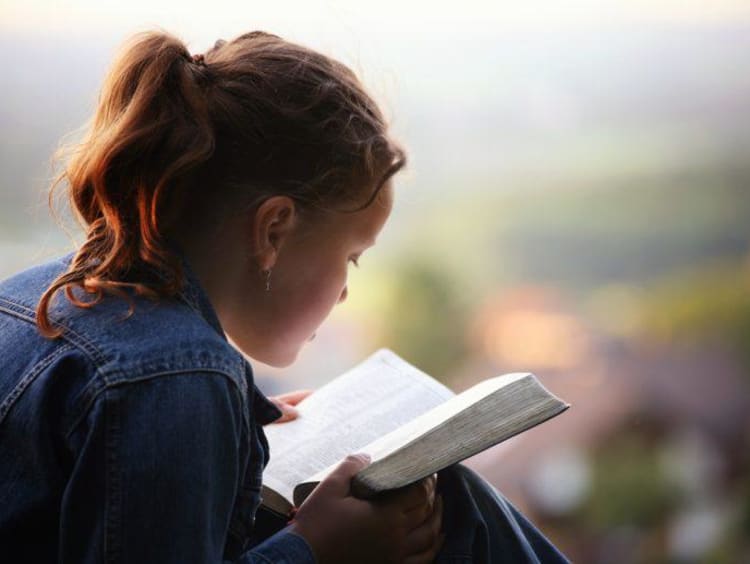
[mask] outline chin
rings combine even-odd
[[[240,346],[239,349],[247,356],[254,360],[275,368],[284,368],[289,366],[295,362],[299,353],[299,348],[293,350],[275,351],[265,348],[262,350],[256,350],[256,348],[251,346],[244,347]]]
[[[281,356],[275,356],[271,358],[261,359],[263,358],[258,358],[259,361],[276,368],[284,368],[289,366],[295,362],[297,358],[299,352],[295,352],[295,353],[291,355]]]
[[[230,341],[238,350],[251,359],[275,368],[284,368],[289,366],[295,362],[304,343],[287,343],[286,346],[273,346],[267,343],[260,343],[253,339],[245,339],[233,338],[230,334],[226,334]]]

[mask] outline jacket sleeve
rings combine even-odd
[[[290,531],[286,527],[261,543],[245,554],[239,562],[246,563],[301,564],[315,564],[316,560],[310,546],[304,538],[297,534]]]
[[[244,468],[240,449],[243,429],[241,395],[234,382],[221,373],[193,372],[161,375],[106,387],[97,394],[83,421],[76,425],[68,438],[72,454],[72,471],[64,491],[61,507],[60,561],[81,563],[201,564],[222,562],[231,516]],[[283,530],[243,555],[239,562],[305,562],[297,556],[310,549],[304,538]]]

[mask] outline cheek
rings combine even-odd
[[[310,338],[328,316],[337,303],[346,284],[348,270],[345,264],[343,269],[336,267],[320,268],[315,271],[297,272],[297,276],[275,286],[272,277],[270,294],[262,296],[260,302],[252,305],[241,319],[245,324],[249,318],[259,323],[258,332],[253,332],[245,351],[249,356],[276,366],[285,366],[293,362],[301,348]]]
[[[306,284],[302,284],[298,290],[296,298],[298,312],[305,312],[304,316],[311,323],[320,323],[330,312],[333,307],[337,304],[346,285],[347,274],[346,269],[334,271],[329,269],[323,272],[319,272],[317,277],[308,279]]]
[[[338,303],[347,281],[346,271],[340,272],[329,272],[324,274],[317,280],[311,283],[308,289],[303,296],[303,299],[307,300],[314,309],[321,310],[329,310]]]

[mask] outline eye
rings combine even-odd
[[[350,257],[349,260],[349,262],[353,263],[355,267],[359,267],[358,261],[358,257]]]

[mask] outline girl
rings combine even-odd
[[[110,70],[85,139],[69,149],[65,168],[52,185],[66,181],[70,199],[87,232],[77,252],[18,274],[0,285],[0,546],[7,562],[122,562],[131,563],[304,562],[558,561],[565,560],[495,489],[461,465],[373,501],[360,501],[349,494],[349,479],[368,462],[365,456],[350,455],[315,491],[287,524],[259,510],[262,471],[270,456],[262,425],[278,419],[304,394],[269,399],[254,385],[251,367],[235,346],[249,357],[276,366],[289,365],[333,307],[347,298],[347,270],[375,241],[393,206],[393,175],[405,165],[405,153],[389,135],[382,114],[349,68],[320,54],[259,30],[215,45],[207,54],[191,56],[182,42],[166,32],[145,32],[132,37]]]

